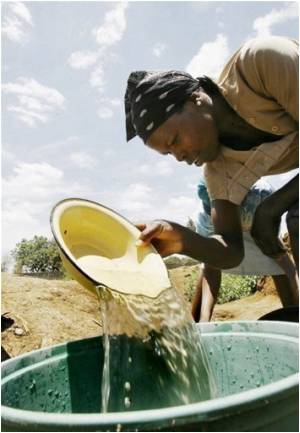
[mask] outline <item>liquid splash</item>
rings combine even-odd
[[[117,345],[117,341],[126,338],[126,342],[138,341],[147,348],[152,363],[159,366],[152,380],[151,385],[155,391],[152,397],[153,401],[147,402],[147,408],[187,404],[215,398],[217,394],[214,377],[212,372],[198,332],[193,325],[192,317],[182,296],[176,289],[172,288],[165,290],[155,299],[143,296],[127,295],[110,290],[105,287],[101,286],[96,289],[100,303],[103,329],[104,364],[102,378],[102,403],[101,412],[105,413],[109,411],[110,402],[111,381],[116,378],[111,377],[112,348],[109,344]],[[134,410],[141,408],[141,396],[136,395],[139,384],[135,384],[133,377],[129,382],[126,377],[120,379],[123,390],[123,410]],[[134,351],[127,356],[127,365],[130,369],[135,368]],[[163,394],[164,398],[159,403],[158,394]],[[120,367],[119,371],[114,370],[114,374],[123,374]],[[126,346],[129,351],[131,342]]]

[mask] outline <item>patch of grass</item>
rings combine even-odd
[[[222,281],[217,303],[220,304],[240,299],[248,296],[254,293],[256,289],[258,281],[261,279],[257,276],[242,276],[230,274],[226,274],[222,273]],[[190,269],[191,270],[186,271],[184,281],[184,286],[183,290],[185,299],[189,302],[191,302],[193,298],[200,273],[199,269],[195,267]]]
[[[189,271],[190,276],[185,278],[184,283],[184,295],[185,299],[189,302],[192,302],[194,295],[201,271],[196,268],[194,268]]]
[[[191,266],[198,265],[198,261],[195,260],[189,257],[181,255],[172,255],[163,259],[165,264],[168,269],[173,269],[184,266]]]
[[[240,299],[248,296],[254,293],[258,282],[261,277],[255,276],[242,276],[230,274],[226,274],[222,273],[222,282],[218,298],[218,304],[222,304],[228,302]]]

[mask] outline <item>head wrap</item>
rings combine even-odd
[[[174,113],[179,110],[192,93],[200,87],[199,81],[186,72],[176,71],[157,72],[141,71],[131,73],[128,79],[125,97],[126,129],[127,141],[138,135],[146,142],[149,136]]]

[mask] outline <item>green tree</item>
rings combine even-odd
[[[3,257],[1,261],[1,272],[7,272],[8,268],[7,257]]]
[[[12,254],[16,261],[16,266],[33,273],[44,272],[62,272],[63,270],[62,264],[58,248],[54,240],[50,240],[43,236],[35,236],[30,240],[23,239],[20,243],[18,243],[12,253]]]

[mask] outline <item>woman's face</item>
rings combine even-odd
[[[190,101],[186,102],[183,108],[180,112],[174,114],[152,133],[147,141],[146,145],[164,155],[169,154],[173,155],[178,161],[184,161],[190,165],[193,164],[200,166],[204,163],[214,160],[217,156],[219,149],[218,132],[212,114],[212,110],[210,105],[205,99],[199,108],[194,102]]]

